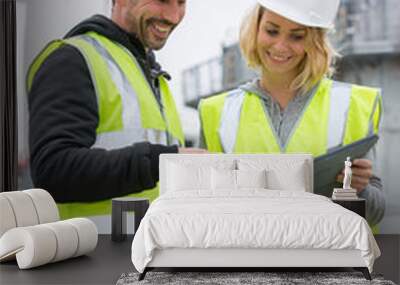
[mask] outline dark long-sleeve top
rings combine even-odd
[[[99,121],[99,117],[96,94],[89,70],[83,57],[78,50],[71,46],[65,45],[54,52],[46,59],[36,74],[30,91],[28,95],[29,109],[29,134],[30,158],[32,178],[35,186],[43,188],[50,192],[57,202],[94,201],[120,196],[153,188],[159,179],[158,166],[160,153],[176,153],[178,149],[177,145],[171,146],[157,145],[143,142],[127,146],[119,149],[109,150],[92,148],[96,138],[96,129]],[[97,15],[81,23],[72,29],[65,37],[70,37],[90,31],[95,31],[123,45],[136,57],[153,89],[159,103],[159,91],[156,78],[162,72],[160,66],[156,62],[152,52],[146,52],[139,40],[133,35],[126,32],[109,19]]]

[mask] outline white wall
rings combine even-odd
[[[17,10],[17,82],[18,104],[18,112],[19,160],[22,161],[27,159],[29,155],[28,146],[28,113],[25,86],[25,76],[32,60],[44,47],[51,40],[62,37],[66,32],[80,21],[96,13],[108,15],[111,10],[110,0],[16,0]]]

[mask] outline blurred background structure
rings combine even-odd
[[[379,160],[375,167],[376,171],[383,179],[387,200],[387,208],[385,217],[381,224],[381,233],[400,233],[400,183],[398,179],[400,166],[400,123],[400,47],[400,0],[342,0],[335,31],[332,35],[332,41],[342,56],[337,65],[336,79],[381,88],[383,96],[384,113],[378,150]],[[157,54],[164,68],[172,74],[172,88],[181,114],[185,133],[190,144],[197,144],[199,130],[199,123],[196,109],[200,99],[228,90],[255,77],[256,72],[247,68],[237,43],[237,35],[242,17],[246,9],[254,6],[255,0],[203,0],[201,1],[189,1],[185,19],[174,33],[164,49]],[[28,117],[24,79],[28,67],[34,56],[52,39],[62,37],[73,25],[95,13],[110,15],[111,0],[17,0],[17,20],[18,44],[17,53],[19,128],[19,189],[25,189],[31,187],[29,175],[29,157],[27,121]]]

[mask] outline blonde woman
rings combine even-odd
[[[259,78],[232,91],[206,99],[201,101],[199,109],[202,126],[202,143],[209,151],[231,153],[311,153],[315,156],[322,155],[339,146],[350,144],[378,132],[381,113],[381,96],[377,89],[330,80],[333,71],[332,66],[336,53],[331,46],[327,37],[328,31],[332,28],[339,5],[339,0],[322,1],[318,0],[258,0],[258,3],[242,24],[240,36],[240,46],[249,66],[260,71]],[[383,218],[385,203],[381,181],[372,171],[374,156],[368,154],[368,158],[354,160],[352,168],[353,174],[352,187],[357,189],[359,196],[367,199],[367,219],[373,226]],[[343,181],[343,176],[339,175],[338,180]]]

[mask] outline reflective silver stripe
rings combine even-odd
[[[154,136],[162,138],[161,140],[157,141],[150,141],[150,142],[167,145],[181,145],[180,141],[172,136],[168,131],[161,131],[153,130],[153,132],[157,132],[160,133]],[[121,45],[119,45],[128,55],[136,64],[138,66],[140,66],[136,59],[129,51],[125,46]],[[160,111],[162,118],[163,118],[165,122],[166,120],[165,110],[163,106]],[[162,88],[159,90],[161,98],[164,96]],[[150,83],[146,80],[147,85],[150,90],[152,90]],[[145,77],[145,75],[142,69],[141,68],[139,69],[143,77]],[[159,78],[163,76],[161,74],[161,76]]]
[[[93,148],[100,148],[110,150],[124,147],[129,146],[133,144],[138,142],[142,142],[146,141],[152,143],[162,144],[166,145],[166,132],[161,132],[156,130],[150,129],[144,129],[140,128],[136,129],[130,128],[119,131],[112,132],[108,132],[97,134],[96,141],[92,147]]]
[[[107,65],[113,81],[120,93],[122,102],[122,108],[123,130],[112,132],[97,134],[96,141],[92,147],[108,149],[107,150],[119,148],[134,144],[132,143],[147,141],[151,143],[163,144],[167,144],[166,132],[150,129],[143,129],[141,123],[141,115],[136,93],[131,86],[125,75],[111,56],[103,46],[96,40],[88,36],[82,35],[81,38],[90,44],[101,54]]]
[[[345,129],[350,103],[352,89],[351,85],[334,81],[331,88],[330,97],[330,106],[328,126],[328,133],[327,148],[328,150],[332,148],[336,147],[342,144],[344,136]]]
[[[145,141],[156,144],[160,144],[167,145],[167,132],[155,130],[156,129],[144,129],[145,133],[145,138],[144,136]]]
[[[124,128],[129,127],[137,128],[141,128],[141,124],[140,111],[135,92],[130,85],[128,80],[124,74],[116,63],[112,58],[105,48],[96,40],[88,36],[82,36],[83,39],[95,47],[97,51],[101,54],[106,63],[108,67],[113,80],[120,93],[123,104],[123,120]],[[127,106],[131,106],[128,109]]]
[[[371,115],[369,121],[369,127],[368,136],[369,136],[374,134],[374,115],[377,110],[377,109],[380,104],[380,95],[376,96],[374,104]],[[379,121],[378,124],[379,126]],[[380,113],[379,115],[381,115]],[[379,119],[380,121],[380,118]]]
[[[222,147],[225,153],[233,153],[236,141],[237,135],[240,119],[240,115],[245,94],[243,90],[239,89],[233,91],[227,95],[224,101],[224,105],[223,110],[221,116],[221,120],[219,130],[219,135]]]

